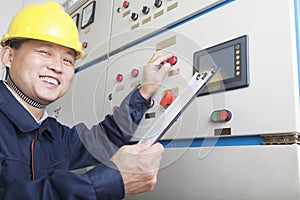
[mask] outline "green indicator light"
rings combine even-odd
[[[211,116],[211,120],[214,121],[218,121],[218,112],[213,112]]]

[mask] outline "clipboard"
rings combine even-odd
[[[207,84],[220,69],[220,68],[216,67],[212,67],[211,69],[200,72],[195,72],[193,76],[189,81],[180,94],[170,105],[166,110],[155,122],[148,130],[145,134],[139,141],[138,143],[145,143],[145,141],[149,140],[152,142],[147,143],[149,147],[155,143],[160,140],[160,139],[167,131],[180,116],[196,97],[200,94],[203,89]]]

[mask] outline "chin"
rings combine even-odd
[[[39,102],[39,103],[46,104],[46,105],[51,103],[59,99],[61,97],[59,96],[52,96],[46,95],[48,96],[39,96],[40,101]]]

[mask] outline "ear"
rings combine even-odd
[[[1,54],[0,55],[2,63],[7,67],[10,68],[13,60],[13,56],[14,52],[12,48],[8,46],[6,46],[1,50]]]

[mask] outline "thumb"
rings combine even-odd
[[[167,62],[165,62],[161,67],[159,71],[161,72],[159,73],[165,74],[170,70],[171,66],[171,64]]]
[[[132,146],[131,152],[134,153],[140,153],[144,151],[150,146],[151,142],[149,139],[147,140],[146,140],[142,142],[136,144]]]

